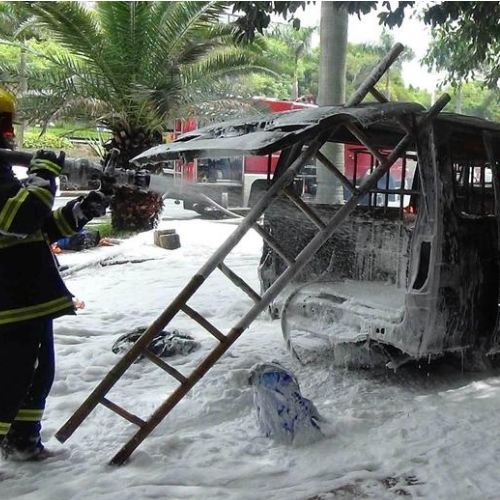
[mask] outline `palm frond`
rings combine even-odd
[[[102,43],[101,32],[99,24],[96,20],[94,13],[79,2],[59,1],[52,2],[31,2],[30,7],[37,17],[38,24],[48,29],[56,40],[62,45],[76,54],[91,61]]]
[[[218,23],[218,19],[227,5],[223,2],[205,2],[197,1],[195,2],[171,2],[172,6],[168,11],[168,16],[164,16],[162,33],[170,42],[170,50],[173,55],[185,42],[197,37],[196,30],[200,27]]]
[[[103,47],[110,68],[113,73],[120,75],[121,84],[124,88],[138,79],[142,71],[143,61],[149,59],[144,55],[150,53],[151,38],[154,34],[153,23],[153,15],[152,2],[134,1],[129,2],[117,1],[97,2],[96,9],[104,38]]]
[[[101,73],[103,79],[107,80],[107,84],[115,88],[119,87],[119,79],[110,69],[103,46],[104,37],[95,12],[79,2],[61,1],[53,1],[49,2],[33,2],[29,4],[32,11],[36,16],[38,25],[49,31],[56,41],[69,50],[86,61],[90,66],[94,66],[95,70]]]
[[[169,119],[182,113],[189,106],[210,117],[240,112],[247,106],[231,87],[239,76],[257,72],[275,75],[270,67],[276,68],[278,64],[263,57],[264,40],[258,37],[254,44],[239,47],[234,44],[233,25],[219,23],[219,17],[227,2],[157,2],[121,2],[117,1],[99,2],[91,9],[79,2],[57,2],[30,2],[37,25],[48,30],[57,41],[71,53],[58,53],[41,55],[53,67],[59,68],[50,78],[35,72],[30,73],[32,94],[26,104],[33,107],[38,100],[41,110],[53,112],[54,105],[59,104],[61,108],[56,115],[86,113],[95,120],[115,130],[161,130]]]
[[[262,72],[271,75],[278,76],[270,67],[269,61],[264,58],[257,58],[243,50],[233,49],[225,50],[215,52],[195,64],[187,66],[183,69],[183,74],[185,86],[189,86],[201,81],[206,80],[220,78],[239,72],[242,74],[250,72]]]

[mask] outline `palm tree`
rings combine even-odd
[[[205,2],[117,1],[93,2],[90,7],[80,2],[32,2],[28,4],[37,24],[67,50],[68,54],[45,54],[46,58],[61,70],[61,75],[47,75],[46,87],[50,91],[36,95],[40,100],[58,101],[60,113],[83,109],[101,125],[111,130],[113,137],[109,146],[119,148],[118,166],[128,168],[131,158],[161,141],[161,134],[169,120],[195,110],[197,105],[208,100],[213,89],[234,77],[252,72],[266,71],[260,43],[239,47],[233,43],[233,26],[219,23],[220,16],[226,6],[225,2]],[[112,222],[117,229],[143,229],[154,227],[161,207],[161,199],[154,194],[134,193],[135,200],[132,207],[128,188],[120,188],[113,207]],[[155,212],[141,218],[135,217],[137,207]],[[43,75],[37,75],[38,81],[43,80]]]
[[[280,51],[277,55],[282,66],[290,66],[291,77],[292,81],[292,88],[290,97],[293,102],[299,98],[299,77],[301,70],[301,63],[310,53],[312,38],[317,28],[306,27],[302,27],[298,30],[289,25],[278,25],[271,31],[270,36],[281,43]]]
[[[353,82],[353,86],[356,88],[385,55],[391,50],[395,43],[394,35],[384,29],[381,34],[378,42],[374,44],[368,43],[358,44],[356,48],[357,52],[367,55],[371,54],[372,58],[365,59],[359,70],[357,77]],[[391,77],[395,76],[400,76],[402,72],[402,63],[415,59],[415,54],[411,48],[405,48],[405,50],[385,73],[384,92],[385,96],[390,100],[394,96],[391,96]]]

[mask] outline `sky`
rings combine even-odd
[[[402,27],[391,29],[395,41],[412,48],[416,56],[414,60],[403,64],[403,77],[406,84],[424,88],[432,92],[436,87],[442,77],[436,73],[431,72],[423,65],[419,61],[426,53],[431,38],[429,28],[415,18],[406,18]],[[350,16],[349,22],[348,41],[355,43],[375,43],[379,40],[382,29],[378,22],[377,13],[371,13],[359,19],[356,15]],[[319,26],[321,2],[317,2],[307,6],[305,12],[299,12],[298,16],[304,26]]]

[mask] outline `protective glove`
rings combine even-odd
[[[108,197],[100,191],[91,191],[88,195],[84,197],[80,204],[82,212],[85,217],[90,219],[94,217],[99,217],[104,216],[109,205]]]
[[[75,220],[78,227],[82,226],[95,217],[100,217],[105,215],[107,207],[109,206],[109,199],[105,194],[100,191],[91,191],[88,195],[77,200],[72,209]]]
[[[34,155],[30,163],[28,170],[28,174],[34,174],[41,175],[45,178],[48,176],[57,177],[60,175],[63,168],[64,167],[65,153],[61,151],[58,156],[53,151],[39,150]]]

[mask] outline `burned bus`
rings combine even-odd
[[[277,183],[297,157],[319,139],[346,145],[355,152],[353,178],[337,175],[352,197],[330,203],[318,203],[310,193],[305,197],[290,185],[270,201],[260,224],[280,247],[265,242],[259,272],[264,296],[286,272],[287,267],[304,259],[304,250],[338,213],[347,213],[316,252],[307,256],[307,262],[289,280],[271,304],[270,310],[281,319],[287,346],[300,358],[309,352],[331,350],[336,353],[336,360],[347,365],[369,365],[380,360],[395,367],[409,360],[428,360],[448,354],[471,360],[478,366],[488,366],[499,349],[499,262],[498,219],[500,207],[497,164],[500,124],[472,117],[443,112],[425,122],[425,109],[416,103],[374,103],[348,107],[327,107],[287,112],[250,120],[238,120],[194,131],[161,150],[148,152],[148,161],[157,156],[174,158],[181,155],[193,158],[235,155],[266,155],[282,151],[272,182]],[[380,165],[396,150],[403,152],[384,180],[381,173],[370,185],[356,178],[360,157],[370,164],[369,173],[380,170]],[[319,164],[333,166],[319,152]]]

